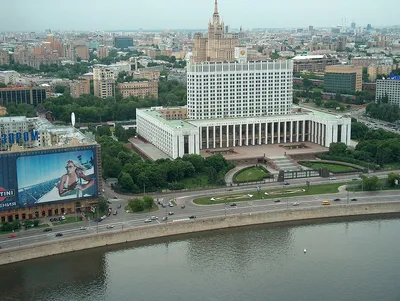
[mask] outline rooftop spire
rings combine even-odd
[[[218,0],[215,0],[215,4],[214,2],[215,5],[213,17],[213,23],[215,24],[219,24],[219,20],[218,5]]]

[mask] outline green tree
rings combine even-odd
[[[133,212],[140,212],[144,211],[145,205],[143,200],[141,199],[133,199],[128,202],[128,206],[130,207]]]
[[[378,177],[374,176],[373,177],[361,176],[363,183],[363,187],[365,191],[369,191],[378,190],[380,187],[380,185]]]
[[[399,185],[400,177],[400,175],[395,173],[392,173],[388,174],[388,176],[387,183],[389,187],[394,187],[398,185]],[[396,183],[397,181],[397,185]]]
[[[55,93],[58,93],[63,94],[65,92],[66,88],[66,86],[57,85],[56,87],[55,85]]]
[[[98,212],[100,213],[104,213],[108,211],[108,204],[106,199],[102,196],[99,197],[98,206]]]
[[[120,184],[122,188],[128,191],[131,191],[131,193],[134,189],[134,183],[132,178],[129,173],[122,172],[120,175],[118,183]]]
[[[149,209],[150,210],[153,206],[154,202],[154,198],[150,196],[147,196],[143,197],[143,200],[145,208]]]
[[[345,154],[347,149],[347,145],[345,143],[341,143],[341,142],[339,143],[331,143],[329,147],[329,154],[333,156],[340,156]]]

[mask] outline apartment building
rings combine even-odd
[[[117,87],[119,91],[124,98],[131,96],[133,96],[143,98],[150,96],[156,98],[158,98],[158,82],[154,81],[137,81],[133,82],[119,83]]]
[[[105,65],[95,65],[93,69],[93,79],[94,91],[94,95],[101,98],[111,97],[115,97],[115,85],[116,79],[118,74],[116,73],[114,69],[109,68],[109,66]]]
[[[9,51],[5,50],[0,50],[0,65],[9,65],[10,63],[10,56]]]
[[[389,100],[389,102],[400,107],[400,77],[398,77],[394,79],[378,79],[376,82],[376,101],[383,97],[388,96]]]
[[[335,65],[339,63],[339,61],[336,56],[316,55],[309,55],[305,56],[297,56],[293,58],[294,73],[298,73],[303,72],[305,71],[313,73],[318,72],[324,72],[326,66]]]
[[[75,98],[79,98],[81,95],[86,94],[90,94],[90,81],[86,79],[80,79],[76,81],[73,81],[70,85],[70,93],[71,97]]]
[[[377,75],[384,75],[388,76],[393,70],[397,69],[399,65],[395,65],[371,65],[367,67],[368,77],[369,75],[369,81],[370,81],[374,82],[377,78]]]

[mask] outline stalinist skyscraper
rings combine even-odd
[[[208,35],[204,37],[202,34],[198,33],[195,36],[195,45],[193,54],[192,58],[193,62],[216,61],[233,61],[235,58],[235,47],[240,45],[239,39],[237,34],[229,34],[225,33],[225,26],[223,21],[221,22],[218,10],[218,2],[219,1],[215,0],[215,5],[213,17],[209,22],[208,27]]]

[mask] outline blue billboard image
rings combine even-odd
[[[18,191],[18,207],[22,207],[35,205],[39,205],[50,202],[60,202],[67,200],[92,197],[97,195],[97,181],[95,169],[95,154],[94,150],[88,150],[84,150],[42,154],[29,156],[21,156],[16,159],[16,164]]]

